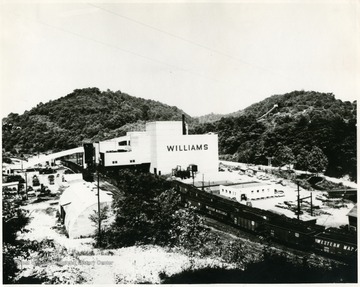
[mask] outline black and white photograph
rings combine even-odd
[[[102,284],[234,284],[239,285],[312,284],[358,286],[357,218],[357,100],[360,90],[360,2],[356,0],[236,0],[232,1],[174,0],[110,1],[2,0],[0,4],[0,67],[2,175],[2,254],[1,283],[11,285]]]

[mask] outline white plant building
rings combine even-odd
[[[183,121],[159,121],[147,123],[145,131],[139,132],[128,132],[126,136],[116,138],[98,143],[95,143],[95,154],[98,155],[100,151],[101,164],[107,168],[111,168],[131,166],[146,166],[149,171],[155,174],[171,174],[173,169],[180,167],[184,169],[193,164],[197,166],[197,170],[202,173],[218,172],[218,136],[215,134],[189,135]],[[95,156],[95,160],[98,161],[99,156]]]

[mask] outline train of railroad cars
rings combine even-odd
[[[199,189],[191,185],[178,181],[174,181],[175,188],[181,195],[183,204],[188,207],[194,207],[199,213],[240,229],[247,231],[276,242],[301,250],[318,253],[333,258],[349,262],[357,258],[357,239],[356,232],[352,232],[335,228],[326,228],[316,224],[315,220],[306,222],[291,218],[268,211],[241,204],[237,201],[222,197]]]

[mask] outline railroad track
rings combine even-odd
[[[204,220],[204,225],[208,227],[224,233],[229,234],[243,241],[247,244],[251,244],[254,253],[262,253],[266,247],[270,249],[273,253],[284,256],[292,262],[302,263],[304,258],[306,258],[307,264],[310,266],[317,266],[321,265],[330,267],[332,264],[339,265],[344,265],[344,263],[340,261],[322,256],[311,252],[296,249],[280,244],[276,242],[270,242],[261,236],[250,233],[236,228],[227,224],[223,223],[211,218],[205,216],[201,216]]]

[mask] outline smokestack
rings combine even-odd
[[[187,134],[186,125],[185,119],[185,115],[183,113],[182,115],[182,134],[185,135]]]

